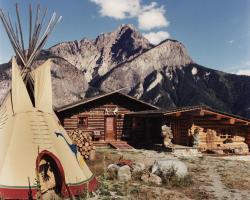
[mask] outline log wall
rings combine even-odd
[[[244,148],[246,150],[242,149],[246,152],[248,152],[247,146],[246,144],[248,135],[247,133],[247,129],[243,127],[236,127],[212,128],[206,129],[199,125],[193,125],[191,129],[198,128],[199,132],[199,144],[198,148],[202,151],[213,150],[219,150],[234,149],[239,147]],[[190,134],[192,134],[192,131],[190,131]]]
[[[197,123],[191,119],[193,118],[180,117],[182,118],[168,118],[165,120],[167,125],[170,125],[173,133],[173,143],[176,144],[188,146],[193,146],[193,137],[192,135],[195,128],[199,128],[199,145],[198,147],[200,151],[214,150],[233,149],[238,147],[243,148],[243,152],[247,152],[247,144],[250,148],[250,130],[247,126],[221,125],[217,124],[212,125],[208,128],[200,123],[196,124]]]
[[[110,103],[111,104],[106,104],[95,107],[86,111],[82,112],[79,109],[79,113],[75,114],[76,113],[72,113],[72,115],[68,114],[68,116],[62,119],[62,122],[66,131],[70,131],[79,129],[85,132],[89,132],[91,134],[95,131],[100,131],[101,135],[100,141],[101,140],[105,140],[105,116],[110,116],[115,117],[115,126],[116,134],[115,139],[119,140],[122,138],[123,134],[125,134],[132,128],[128,126],[132,123],[125,122],[125,114],[129,112],[130,112],[127,108],[121,107],[121,106]],[[88,122],[88,126],[86,127],[78,127],[78,118],[81,117],[87,117]],[[114,115],[113,111],[118,108],[118,112]]]

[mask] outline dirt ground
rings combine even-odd
[[[112,163],[116,163],[120,157],[143,163],[147,166],[151,166],[155,160],[172,158],[177,157],[167,152],[159,152],[148,150],[140,150],[122,151],[111,149],[98,149],[96,153],[96,161],[88,161],[88,165],[101,183],[99,194],[94,195],[93,199],[128,199],[149,200],[153,199],[166,200],[194,199],[199,200],[212,200],[216,199],[221,200],[250,200],[250,156],[215,157],[215,156],[202,155],[202,156],[179,157],[179,159],[187,165],[190,173],[188,184],[155,186],[144,183],[138,179],[125,183],[120,182],[117,180],[109,180],[106,175],[107,166]]]

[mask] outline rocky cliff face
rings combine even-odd
[[[166,40],[159,45],[149,50],[129,61],[120,64],[116,66],[111,70],[102,76],[93,79],[90,84],[103,90],[106,88],[110,88],[111,90],[118,89],[122,87],[128,87],[133,90],[139,83],[144,83],[144,81],[148,82],[150,80],[144,80],[153,72],[157,73],[155,78],[154,83],[147,85],[146,91],[148,91],[155,87],[162,79],[162,75],[159,73],[164,67],[170,69],[180,69],[192,63],[192,59],[188,55],[185,48],[180,42],[171,40]],[[140,99],[140,94],[136,96]],[[142,88],[139,84],[138,89]]]
[[[52,54],[57,56],[62,57],[70,63],[75,66],[79,69],[85,72],[85,74],[87,81],[91,81],[95,77],[104,75],[114,67],[120,63],[125,62],[139,55],[152,47],[148,40],[143,37],[139,32],[135,31],[134,27],[130,25],[122,25],[112,32],[99,35],[95,40],[91,40],[85,39],[78,41],[69,42],[65,43],[61,43],[57,45],[50,48],[49,51]]]
[[[45,61],[44,59],[52,58],[52,64],[53,62],[51,71],[52,77],[53,99],[53,103],[55,107],[59,107],[71,103],[80,99],[84,98],[86,91],[90,88],[85,78],[84,73],[63,59],[58,57],[51,57],[50,55],[46,55],[46,56],[38,60],[34,63],[34,67],[38,66]],[[11,87],[11,63],[0,65],[0,102],[2,102]]]
[[[185,48],[180,42],[172,40],[166,40],[159,45],[151,49],[130,61],[120,64],[103,76],[92,80],[90,84],[95,87],[104,90],[108,88],[112,90],[121,88],[125,88],[129,94],[163,108],[196,105],[207,105],[220,110],[249,117],[250,111],[250,103],[246,101],[245,97],[250,98],[250,77],[233,75],[206,68],[193,62],[189,56]]]
[[[248,100],[250,97],[250,77],[234,75],[206,68],[194,62],[188,54],[186,49],[182,43],[174,40],[167,40],[156,46],[151,45],[147,40],[130,25],[122,25],[112,32],[99,35],[95,40],[84,39],[79,41],[60,43],[43,52],[39,60],[52,58],[54,64],[52,69],[54,98],[54,103],[56,107],[74,102],[87,96],[91,96],[95,95],[100,91],[110,91],[122,88],[129,94],[163,108],[182,106],[199,105],[204,104],[220,110],[248,117],[250,117],[250,103]],[[2,97],[9,87],[10,81],[10,76],[8,64],[0,66],[0,88]]]

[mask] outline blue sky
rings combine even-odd
[[[129,23],[134,25],[141,32],[153,42],[156,43],[167,37],[181,41],[187,48],[189,53],[194,61],[204,66],[228,72],[245,74],[250,72],[250,0],[160,0],[156,1],[144,0],[53,0],[34,0],[30,1],[26,0],[0,0],[0,7],[13,14],[15,10],[14,3],[19,2],[23,18],[28,19],[27,16],[28,4],[37,5],[39,2],[43,8],[48,7],[50,12],[55,11],[63,17],[62,21],[58,25],[47,43],[46,48],[63,41],[68,41],[85,38],[95,38],[99,33],[111,31],[115,29],[121,24]],[[6,35],[1,24],[0,29],[0,63],[8,61],[13,54],[13,52]],[[25,30],[28,30],[26,26],[26,20],[23,25]]]

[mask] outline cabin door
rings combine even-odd
[[[105,119],[105,140],[116,140],[116,129],[115,124],[116,126],[116,120],[114,116],[106,116]]]
[[[171,123],[171,127],[173,134],[173,138],[172,142],[175,144],[180,144],[181,142],[181,135],[180,135],[181,133],[179,120],[177,120]]]

